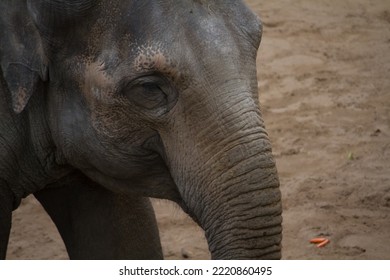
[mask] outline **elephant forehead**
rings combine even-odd
[[[179,78],[180,74],[177,64],[164,50],[164,48],[158,45],[143,45],[138,47],[137,48],[136,55],[133,63],[133,67],[135,71],[139,73],[152,72],[157,72],[163,74],[167,76],[173,80],[177,80]]]

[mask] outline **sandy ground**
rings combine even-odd
[[[258,59],[259,90],[263,113],[272,142],[280,177],[283,197],[284,221],[283,259],[390,259],[390,2],[386,0],[289,0],[269,1],[247,0],[248,4],[262,17],[264,24],[264,35]],[[35,200],[29,196],[14,214],[12,234],[7,258],[12,259],[63,259],[67,257],[63,244],[54,226]],[[204,259],[209,257],[203,232],[195,225],[173,203],[155,202],[165,256],[170,259]],[[329,245],[320,249],[310,244],[307,240],[320,235],[328,237],[331,241]]]

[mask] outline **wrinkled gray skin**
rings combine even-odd
[[[0,57],[1,61],[0,118],[0,257],[5,257],[11,223],[11,213],[27,195],[34,194],[56,223],[71,259],[114,259],[163,258],[154,214],[148,196],[176,201],[204,230],[212,257],[216,259],[281,258],[281,210],[279,184],[270,144],[259,109],[255,60],[261,36],[261,26],[256,16],[239,0],[121,1],[29,1],[1,0],[0,5]]]

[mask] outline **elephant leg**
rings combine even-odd
[[[65,243],[70,259],[162,259],[163,257],[157,225],[153,209],[149,199],[142,197],[131,197],[118,194],[108,191],[90,180],[83,175],[78,175],[43,190],[35,194],[56,225]]]
[[[4,186],[0,185],[0,259],[5,259],[10,232],[11,228],[12,216],[13,201],[13,197],[10,193],[5,190],[7,190]]]

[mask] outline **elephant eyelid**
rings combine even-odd
[[[151,82],[146,82],[140,85],[141,86],[142,86],[144,90],[148,92],[153,94],[154,93],[160,93],[160,92],[165,94],[164,92],[158,84]]]

